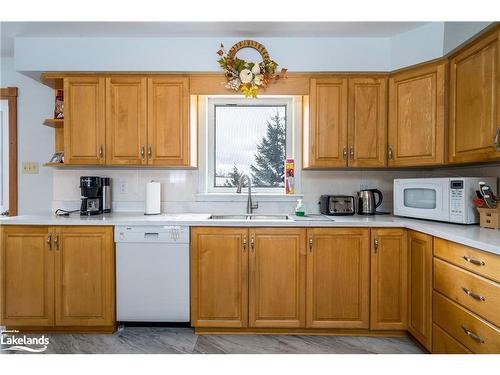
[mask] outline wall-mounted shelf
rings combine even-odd
[[[64,119],[45,119],[43,123],[43,125],[54,128],[63,128],[64,124]]]

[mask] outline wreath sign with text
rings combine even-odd
[[[243,40],[232,46],[230,50],[226,53],[222,44],[220,49],[217,53],[220,57],[218,60],[219,65],[223,68],[227,81],[227,83],[225,87],[236,91],[241,91],[247,97],[257,98],[258,89],[265,88],[271,81],[286,77],[287,69],[283,68],[278,75],[276,72],[278,65],[275,61],[271,60],[268,52],[262,44],[252,40]],[[252,48],[258,51],[263,60],[260,62],[248,62],[236,57],[236,53],[243,48]]]

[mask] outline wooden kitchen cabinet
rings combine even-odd
[[[90,329],[108,331],[114,330],[115,318],[115,289],[114,280],[115,274],[113,232],[113,227],[69,226],[50,227],[44,226],[3,226],[1,230],[2,234],[1,253],[2,277],[1,281],[2,307],[1,323],[9,327],[21,327],[48,328],[56,330],[77,328],[81,330]]]
[[[432,351],[432,301],[433,279],[433,237],[425,234],[414,231],[408,231],[408,287],[408,330],[427,350]]]
[[[338,228],[313,228],[307,230],[308,243],[307,262],[307,328],[369,328],[370,274],[370,229]]]
[[[302,228],[250,228],[249,233],[250,246],[249,261],[249,327],[289,327],[296,328],[305,327],[306,245],[306,230]]]
[[[1,302],[1,324],[8,326],[52,326],[54,321],[53,316],[54,306],[53,302],[54,290],[54,258],[48,226],[3,226],[0,228],[1,234],[1,257],[0,261],[1,269]]]
[[[499,56],[500,50],[499,31],[494,31],[470,45],[451,58],[450,63],[449,118],[449,161],[453,163],[486,161],[500,158],[500,146],[498,137],[500,130],[500,85]]]
[[[113,231],[111,227],[59,226],[55,232],[55,324],[59,326],[110,326],[114,324],[115,318],[115,308],[114,253]]]
[[[191,229],[191,322],[194,327],[228,327],[239,328],[248,326],[248,229],[242,228],[199,227]]]
[[[371,303],[370,328],[377,330],[403,330],[407,329],[408,271],[407,240],[406,230],[402,229],[372,229],[371,232],[372,243],[371,248]]]
[[[99,165],[105,164],[105,78],[97,76],[86,76],[84,77],[70,77],[64,79],[64,151],[64,164]]]
[[[304,129],[304,168],[328,168],[343,167],[347,166],[347,140],[348,82],[347,78],[336,77],[338,78],[323,78],[311,79],[310,84],[310,99],[309,122]]]
[[[446,74],[446,62],[441,62],[416,67],[391,75],[389,80],[388,133],[388,165],[394,167],[437,165],[443,164],[445,160],[445,96]]]
[[[106,78],[106,165],[145,165],[147,162],[146,156],[147,130],[147,91],[146,78],[138,76],[114,76]]]
[[[348,165],[352,167],[386,167],[387,141],[387,79],[383,77],[380,78],[349,78],[349,84],[348,99],[349,103],[348,108],[348,150],[349,154]]]
[[[189,92],[188,88],[189,80],[187,77],[155,77],[147,79],[148,95],[148,117],[147,146],[148,164],[154,166],[189,166],[196,163],[190,160],[190,137],[189,102]]]

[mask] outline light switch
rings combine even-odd
[[[26,174],[38,174],[39,172],[39,166],[38,162],[23,162],[23,173]]]

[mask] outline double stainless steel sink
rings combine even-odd
[[[257,221],[255,220],[266,221],[279,221],[292,220],[289,215],[281,214],[245,214],[239,215],[230,214],[226,215],[211,215],[209,219],[216,220],[252,220]]]

